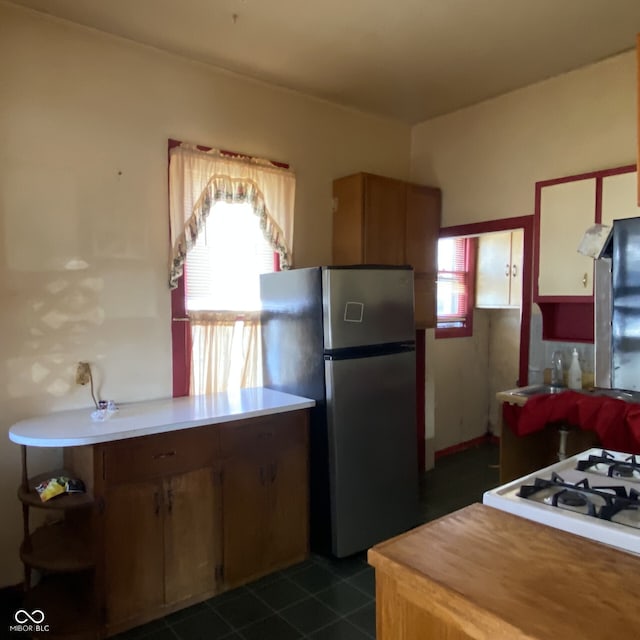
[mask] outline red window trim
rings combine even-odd
[[[476,248],[477,242],[475,238],[468,238],[466,245],[466,251],[465,260],[467,267],[468,280],[467,287],[467,298],[466,302],[467,306],[467,321],[463,327],[456,327],[438,328],[436,325],[435,334],[435,338],[440,339],[466,337],[473,336],[473,319],[475,303],[475,281],[476,259]]]
[[[173,397],[188,396],[190,392],[191,360],[192,349],[191,328],[185,305],[186,298],[185,283],[186,265],[183,266],[183,274],[178,280],[176,289],[171,290],[171,326],[172,348],[172,391]],[[167,168],[169,172],[169,150],[180,145],[181,141],[169,139],[168,144]],[[274,271],[280,271],[280,255],[274,251]],[[229,151],[220,151],[225,155],[247,158],[252,158],[249,156]],[[268,161],[276,166],[286,169],[290,168],[288,164],[272,161]],[[197,145],[199,149],[207,151],[212,148]]]

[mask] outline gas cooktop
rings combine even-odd
[[[534,473],[486,492],[483,497],[483,503],[492,507],[636,554],[640,555],[640,456],[594,448],[561,461]]]

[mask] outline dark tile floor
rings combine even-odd
[[[118,640],[336,640],[371,640],[375,638],[375,586],[373,569],[367,565],[365,552],[339,561],[313,554],[307,561],[263,578],[246,586],[220,595],[210,600],[117,636]],[[422,521],[427,522],[472,503],[481,501],[483,491],[498,484],[498,447],[494,445],[481,446],[439,459],[434,469],[425,473],[421,480]]]

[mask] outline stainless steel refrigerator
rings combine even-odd
[[[640,217],[616,220],[595,266],[595,382],[597,386],[636,392],[640,391]]]
[[[418,525],[418,481],[416,435],[416,371],[413,293],[413,272],[410,267],[354,266],[296,269],[261,275],[263,374],[265,387],[312,398],[317,401],[311,415],[310,436],[310,504],[311,548],[343,558]]]

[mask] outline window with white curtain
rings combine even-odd
[[[295,174],[284,164],[169,140],[169,202],[171,246],[169,277],[174,315],[173,340],[174,394],[204,394],[261,385],[260,317],[259,275],[280,267],[288,268],[292,257],[293,209],[295,193]]]
[[[259,275],[274,271],[274,252],[260,229],[259,219],[248,204],[232,204],[220,202],[213,206],[194,246],[187,255],[186,263],[185,301],[192,328],[191,394],[196,395],[215,390],[230,390],[248,386],[261,386],[262,380],[259,326],[260,295],[259,290]]]

